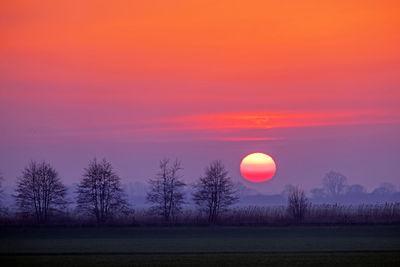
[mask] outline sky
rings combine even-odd
[[[384,182],[391,182],[400,190],[398,166],[400,158],[400,5],[399,1],[328,1],[242,0],[96,1],[52,1],[4,0],[0,12],[0,168],[6,183],[12,185],[30,160],[46,160],[55,167],[66,184],[78,182],[90,159],[96,157],[110,160],[124,182],[146,181],[154,176],[160,159],[167,157],[180,159],[184,168],[184,179],[190,184],[201,175],[212,160],[219,159],[224,162],[233,179],[263,193],[281,192],[286,184],[298,185],[307,190],[320,186],[324,174],[331,170],[338,171],[347,176],[350,184],[359,183],[371,189]],[[239,166],[242,157],[253,152],[265,152],[276,160],[277,172],[274,178],[262,184],[251,184],[240,177]]]

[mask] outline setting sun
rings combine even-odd
[[[240,171],[243,177],[247,180],[253,182],[262,182],[270,180],[274,175],[276,171],[276,166],[275,162],[272,157],[266,154],[262,153],[252,153],[243,158],[240,165]]]

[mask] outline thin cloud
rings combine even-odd
[[[371,124],[384,123],[392,123],[399,122],[399,117],[393,114],[386,112],[370,110],[366,111],[337,111],[293,112],[264,112],[230,113],[208,114],[170,118],[159,121],[160,123],[165,124],[174,129],[189,130],[193,130],[208,129],[212,130],[229,129],[261,129],[282,128],[299,127],[322,126],[345,125]]]
[[[2,133],[11,138],[15,137],[15,133],[22,134],[29,139],[42,140],[48,141],[53,140],[77,139],[84,140],[89,139],[94,140],[99,139],[104,140],[117,139],[124,142],[155,142],[208,141],[247,142],[253,142],[257,141],[272,142],[282,140],[284,136],[277,136],[277,132],[271,129],[286,129],[304,127],[313,127],[359,125],[366,125],[396,123],[400,122],[398,114],[373,110],[347,110],[341,111],[283,112],[260,112],[226,113],[207,114],[140,121],[131,122],[127,121],[123,122],[119,121],[111,122],[107,120],[95,125],[69,124],[35,127],[30,131],[19,132],[14,129]]]

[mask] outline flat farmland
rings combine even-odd
[[[0,232],[0,251],[2,266],[126,266],[215,266],[258,266],[262,265],[275,266],[334,266],[342,265],[363,266],[400,266],[400,225],[345,226],[303,226],[281,227],[51,227],[47,228],[31,227],[1,227]]]

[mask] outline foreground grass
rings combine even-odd
[[[379,253],[314,253],[298,254],[294,253],[276,254],[212,254],[190,255],[107,255],[53,256],[1,256],[2,266],[56,266],[60,267],[67,266],[150,266],[228,266],[232,267],[239,266],[318,266],[330,267],[347,266],[363,267],[376,266],[400,266],[400,257],[398,253],[389,253],[381,252]]]
[[[400,266],[400,225],[352,226],[340,226],[271,227],[115,227],[69,228],[65,227],[39,228],[30,227],[24,228],[0,228],[0,258],[1,266],[167,266],[325,266]]]
[[[400,249],[400,225],[381,225],[379,226],[353,226],[279,227],[145,227],[69,228],[0,228],[0,254],[9,253],[158,253],[171,252],[175,253],[222,252],[311,252],[351,251],[391,251]]]

